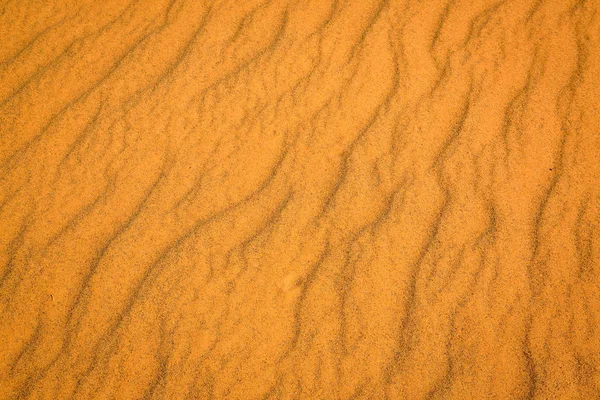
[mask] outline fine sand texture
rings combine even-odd
[[[329,400],[372,399],[600,399],[600,0],[0,0],[0,399],[294,399]]]

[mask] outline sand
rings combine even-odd
[[[0,0],[0,399],[600,399],[600,2],[593,0],[404,0],[324,1],[60,0]]]

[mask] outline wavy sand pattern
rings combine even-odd
[[[0,0],[0,399],[599,399],[600,391],[600,3],[595,0],[395,0],[333,1],[53,0]]]

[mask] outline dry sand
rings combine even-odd
[[[196,1],[192,0],[0,0],[0,399],[600,399],[600,2],[595,0]]]

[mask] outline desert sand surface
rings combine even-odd
[[[596,0],[214,0],[0,0],[0,399],[600,399],[600,2]]]

